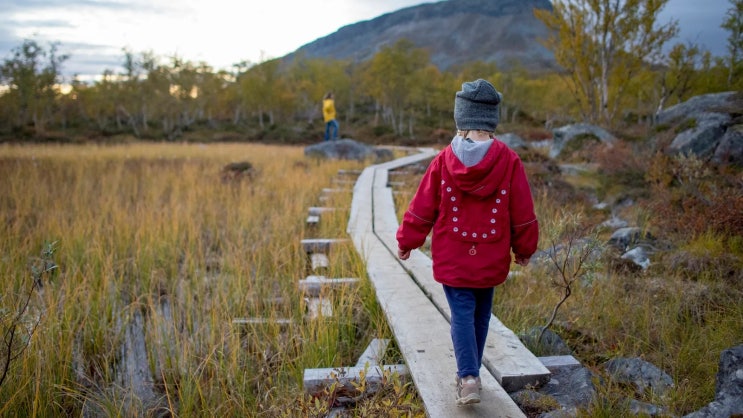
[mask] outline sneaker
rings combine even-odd
[[[458,406],[478,403],[481,401],[480,394],[480,390],[477,377],[471,376],[465,376],[467,377],[457,379],[457,397],[456,402]]]

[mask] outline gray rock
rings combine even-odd
[[[339,140],[322,142],[305,147],[304,152],[305,156],[319,158],[350,160],[357,160],[362,161],[368,158],[372,158],[378,161],[385,158],[392,158],[392,152],[387,149],[378,149],[350,139],[341,139]]]
[[[585,367],[572,369],[556,374],[552,375],[550,381],[541,388],[539,392],[550,396],[559,402],[564,408],[585,407],[589,406],[596,394],[596,390],[592,380],[593,375],[589,369]]]
[[[577,124],[567,125],[553,130],[553,142],[550,151],[550,157],[554,158],[560,155],[565,145],[577,137],[585,135],[592,135],[600,141],[606,143],[613,143],[616,139],[614,136],[604,129],[595,125],[579,123]]]
[[[511,150],[527,149],[528,147],[527,143],[519,136],[513,133],[507,133],[503,134],[500,134],[496,136],[498,140],[502,142],[508,146]]]
[[[713,155],[712,161],[717,164],[734,164],[739,166],[743,166],[743,125],[737,125],[729,128],[728,129],[720,140],[718,146]]]
[[[680,121],[692,118],[697,118],[700,113],[708,112],[717,108],[721,108],[728,104],[728,100],[735,95],[735,92],[725,92],[721,93],[717,93],[695,96],[686,101],[666,109],[662,111],[656,116],[656,124],[666,124]]]
[[[659,416],[666,417],[671,416],[670,411],[666,408],[652,404],[644,402],[638,401],[633,399],[629,401],[629,410],[633,415],[638,416],[647,416],[654,417]]]
[[[533,348],[545,356],[566,355],[570,355],[573,353],[561,337],[550,329],[545,330],[540,341],[536,341],[541,331],[541,327],[532,327],[524,334],[520,335],[520,339],[529,346]]]
[[[574,418],[578,416],[578,412],[577,408],[566,408],[548,412],[543,414],[539,415],[539,418]]]
[[[603,227],[613,230],[616,230],[622,228],[626,228],[629,224],[628,222],[619,218],[615,216],[612,216],[611,218],[601,223],[600,226]]]
[[[651,263],[647,253],[643,247],[637,247],[633,248],[622,255],[621,258],[628,260],[639,266],[644,270],[648,268]]]
[[[674,382],[670,376],[652,364],[641,359],[637,358],[614,358],[605,363],[605,368],[610,375],[618,382],[623,383],[633,384],[639,392],[644,392],[647,388],[657,395],[663,396],[674,386]]]
[[[730,417],[739,415],[743,415],[743,344],[723,351],[721,355],[716,381],[716,392],[714,401],[698,411],[687,415],[683,418],[707,418]]]
[[[529,388],[510,393],[511,398],[523,409],[532,405],[545,405],[556,402],[561,407],[538,416],[541,418],[550,418],[576,417],[578,408],[585,408],[589,406],[596,395],[596,389],[593,383],[593,373],[585,366],[561,371],[552,375],[547,383],[538,389]]]
[[[643,234],[642,228],[636,227],[625,227],[616,230],[611,236],[606,244],[613,246],[621,251],[625,251],[631,245],[637,243],[642,240],[651,240],[654,238],[648,233]]]
[[[730,115],[717,113],[705,113],[698,114],[696,126],[683,131],[677,135],[669,146],[668,151],[672,154],[682,153],[686,155],[693,154],[703,159],[707,159],[713,156],[724,134],[731,119]]]

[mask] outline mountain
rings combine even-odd
[[[547,28],[533,14],[533,8],[553,10],[550,0],[449,0],[409,7],[371,19],[342,27],[336,32],[307,44],[285,57],[288,61],[297,56],[312,58],[345,59],[364,61],[370,58],[384,46],[391,45],[403,38],[410,40],[416,47],[423,48],[429,52],[432,63],[444,71],[454,65],[478,60],[495,63],[501,69],[507,69],[518,63],[525,68],[535,70],[555,67],[554,58],[552,53],[539,43],[539,39],[547,37]]]

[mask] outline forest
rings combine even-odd
[[[0,65],[0,137],[3,141],[114,142],[127,139],[206,142],[219,141],[269,141],[273,143],[308,143],[322,139],[320,102],[325,92],[334,91],[343,137],[378,143],[434,143],[453,128],[451,112],[453,94],[466,79],[488,78],[504,95],[501,120],[515,126],[550,128],[566,123],[587,121],[617,130],[639,123],[650,124],[658,111],[699,94],[742,89],[741,69],[741,1],[733,1],[722,26],[729,33],[726,57],[716,57],[693,42],[670,45],[679,30],[674,21],[660,27],[657,23],[658,6],[637,7],[644,2],[625,2],[623,9],[591,9],[590,2],[556,2],[553,12],[538,9],[535,13],[552,31],[554,37],[542,41],[554,52],[560,71],[499,70],[498,62],[470,62],[443,71],[431,64],[429,52],[404,39],[384,47],[369,61],[359,62],[296,57],[290,61],[277,58],[254,64],[244,62],[235,64],[232,71],[216,71],[205,62],[188,62],[176,56],[162,57],[151,51],[138,52],[123,50],[121,69],[104,71],[93,83],[61,78],[67,55],[59,54],[59,42],[46,45],[28,38]]]

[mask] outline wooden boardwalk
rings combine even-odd
[[[507,393],[531,384],[547,381],[550,373],[540,360],[525,348],[516,335],[502,324],[494,315],[491,319],[490,331],[480,374],[483,386],[481,403],[464,407],[455,406],[455,375],[456,367],[450,335],[449,310],[441,286],[433,280],[430,259],[420,251],[413,251],[409,260],[403,262],[398,259],[395,235],[398,225],[392,191],[388,185],[389,171],[432,158],[437,152],[431,149],[420,149],[419,153],[381,164],[370,166],[363,170],[355,183],[347,233],[366,265],[368,275],[375,289],[377,298],[385,313],[414,383],[423,401],[429,417],[525,417],[523,413]]]

